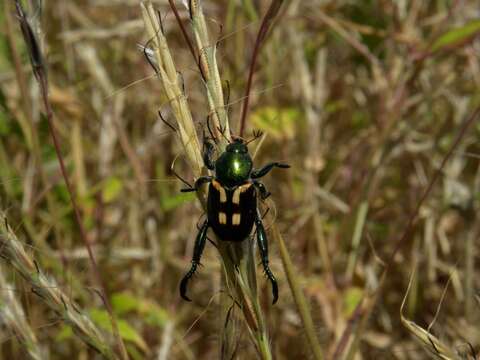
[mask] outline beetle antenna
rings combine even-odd
[[[470,350],[471,356],[472,354],[472,359],[475,360],[477,359],[477,354],[473,346],[470,342],[467,342],[468,346]]]
[[[227,109],[228,109],[229,105],[231,92],[230,83],[227,79],[225,82],[225,100],[224,104]]]
[[[159,111],[158,109],[158,114],[162,122],[165,124],[171,129],[175,132],[178,132],[178,129],[176,128],[166,120],[163,116],[160,109]]]
[[[229,143],[231,143],[231,140],[226,137],[225,134],[225,129],[222,129],[220,125],[217,129],[225,140]]]
[[[143,47],[143,53],[145,58],[149,64],[154,70],[156,74],[159,74],[159,71],[157,67],[152,58],[150,57],[153,55],[148,53],[151,52],[153,53],[153,51],[150,47],[149,49],[149,44],[153,41],[153,37],[146,42],[145,46],[138,45],[141,47]]]
[[[189,188],[193,188],[193,186],[186,180],[177,173],[174,168],[175,167],[175,163],[178,157],[178,155],[177,155],[172,162],[170,169],[173,175]]]
[[[164,34],[165,34],[164,25],[163,26],[163,21],[160,10],[157,10],[157,14],[159,22],[160,28],[161,33]]]
[[[180,17],[178,10],[173,0],[168,0],[170,7],[172,10],[179,26],[185,41],[192,55],[195,60],[196,64],[200,71],[203,80],[206,81],[206,79],[201,60],[201,55],[196,53],[195,47],[187,32],[186,28]],[[190,18],[193,18],[190,9],[190,4],[188,8],[190,13]]]
[[[258,139],[263,136],[263,132],[259,130],[258,131],[254,131],[253,134],[253,138],[245,142],[245,145],[247,145],[252,142],[257,140]]]
[[[261,45],[265,39],[272,22],[274,18],[280,9],[283,1],[279,0],[272,0],[271,4],[262,20],[256,39],[252,56],[250,63],[250,67],[249,72],[245,93],[241,116],[240,120],[239,135],[242,136],[244,131],[249,102],[250,94],[257,60]]]
[[[211,128],[210,121],[211,118],[209,114],[207,117],[206,125],[207,123],[207,128],[212,139],[215,143],[216,144],[218,144],[217,138],[215,137]],[[204,137],[205,139],[205,134]]]

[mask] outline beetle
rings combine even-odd
[[[203,176],[198,178],[192,188],[187,188],[180,190],[184,192],[197,191],[204,185],[208,183],[207,216],[200,228],[196,237],[190,269],[183,278],[180,284],[180,296],[187,301],[192,301],[186,296],[188,282],[197,270],[207,239],[207,232],[210,227],[220,241],[229,241],[238,242],[243,241],[249,237],[254,226],[261,260],[266,276],[271,281],[273,300],[274,305],[278,299],[278,287],[276,279],[269,266],[268,245],[266,234],[258,207],[257,199],[265,200],[270,194],[264,184],[258,180],[269,173],[273,168],[290,168],[288,164],[277,162],[272,162],[258,169],[253,169],[253,162],[248,150],[248,143],[237,137],[227,145],[225,151],[214,161],[213,157],[214,146],[211,142],[205,141],[204,146],[203,160],[206,168],[214,172],[215,176]]]

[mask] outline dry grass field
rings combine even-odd
[[[0,8],[0,359],[342,359],[480,359],[479,211],[480,207],[480,8],[477,0],[278,0],[173,1],[105,0],[2,0]],[[279,301],[272,306],[271,284],[265,277],[254,238],[239,244],[221,241],[210,232],[199,269],[187,286],[191,303],[181,299],[178,284],[189,268],[198,228],[205,217],[205,191],[180,193],[187,183],[208,172],[200,159],[204,134],[217,136],[216,156],[222,153],[231,136],[240,136],[241,118],[252,55],[261,23],[268,31],[260,46],[242,136],[249,140],[257,130],[264,134],[248,146],[256,168],[274,160],[290,164],[290,170],[275,169],[262,179],[273,196],[258,204],[269,238],[270,266],[279,283]],[[19,14],[21,2],[27,15]]]

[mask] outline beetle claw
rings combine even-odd
[[[274,278],[270,278],[270,279],[272,286],[272,294],[273,298],[272,305],[273,305],[277,302],[278,298],[278,286],[277,282]]]
[[[180,284],[180,294],[183,299],[190,302],[192,301],[186,294],[188,281],[190,278],[187,274],[182,280]]]
[[[272,305],[276,303],[278,299],[278,285],[275,277],[269,268],[267,264],[267,266],[264,265],[264,269],[266,277],[270,280],[272,288],[272,296],[273,298]]]
[[[193,192],[197,190],[194,188],[183,188],[179,191],[184,192]]]

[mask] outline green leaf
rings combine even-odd
[[[60,330],[55,337],[55,341],[59,341],[58,342],[66,340],[72,338],[74,334],[72,328],[68,325],[63,325]]]
[[[124,293],[117,293],[112,296],[112,305],[115,312],[120,315],[141,308],[140,300],[130,294]]]
[[[104,202],[106,203],[110,203],[116,199],[117,199],[121,192],[123,188],[123,184],[121,180],[119,178],[115,177],[111,177],[107,178],[104,183],[102,190],[102,197]]]
[[[187,202],[192,201],[194,200],[196,196],[195,193],[179,193],[175,192],[177,193],[164,195],[160,198],[160,205],[161,209],[165,211],[169,211],[174,209],[182,205]]]
[[[144,340],[143,339],[138,332],[125,321],[123,320],[119,320],[118,323],[120,335],[124,340],[129,341],[133,343],[139,347],[142,351],[146,352],[148,351],[148,347]]]
[[[165,325],[169,318],[168,312],[164,309],[155,303],[144,299],[139,298],[127,293],[117,293],[112,296],[112,303],[115,313],[119,314],[119,315],[134,311],[135,312],[145,319],[148,324],[161,328]]]
[[[12,67],[10,63],[9,55],[9,51],[7,37],[6,35],[0,34],[0,71],[6,71],[8,70]],[[0,23],[3,23],[2,19],[0,15]]]
[[[458,44],[463,42],[480,33],[480,20],[474,20],[461,27],[455,28],[448,31],[438,38],[433,44],[431,49],[433,52],[441,50]]]
[[[263,107],[259,109],[251,116],[250,120],[255,127],[268,133],[276,139],[289,139],[293,138],[295,131],[295,123],[299,121],[302,115],[301,111],[297,108],[290,107],[290,108]]]
[[[153,303],[146,303],[146,319],[147,323],[153,326],[155,326],[159,328],[163,328],[167,322],[169,318],[167,311],[157,305]]]
[[[7,135],[9,134],[11,129],[10,122],[10,115],[8,111],[6,97],[3,91],[0,88],[0,135]]]
[[[364,293],[362,289],[357,287],[352,287],[347,290],[344,297],[343,298],[344,303],[343,306],[343,310],[346,315],[346,316],[350,316],[353,312],[361,300],[363,299]]]
[[[139,333],[124,320],[120,319],[117,319],[118,326],[120,335],[123,340],[131,342],[143,351],[145,352],[149,351],[147,345]],[[100,327],[108,332],[113,333],[110,319],[109,315],[106,311],[97,309],[91,309],[89,312],[90,316],[95,323]]]

